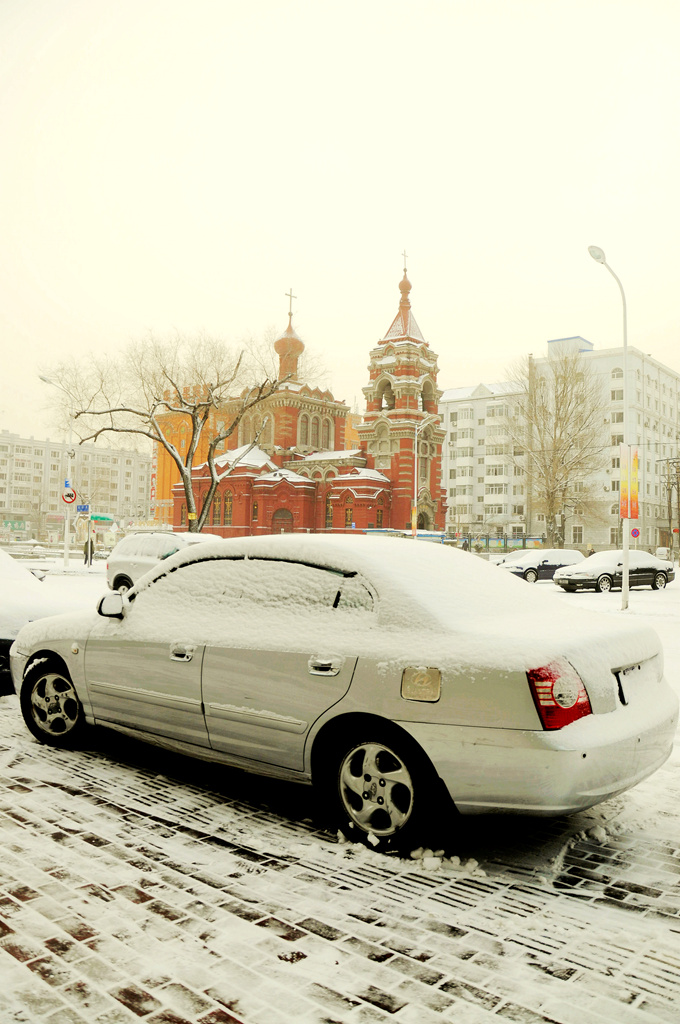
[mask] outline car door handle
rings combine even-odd
[[[192,660],[195,650],[195,645],[175,644],[170,647],[170,660],[184,662],[188,662]]]
[[[344,664],[344,657],[327,657],[311,656],[308,662],[308,668],[311,675],[335,676],[339,674]]]

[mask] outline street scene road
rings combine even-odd
[[[234,1024],[288,1024],[292,1022],[491,1022],[676,1022],[680,985],[680,763],[678,750],[660,771],[628,793],[571,818],[480,817],[453,823],[446,850],[414,850],[409,858],[378,854],[329,831],[311,790],[188,760],[104,731],[93,733],[86,750],[64,752],[36,744],[22,723],[16,695],[0,697],[0,978],[0,1021],[60,1024]],[[669,680],[680,687],[679,597],[672,586],[663,592],[635,591],[628,614],[655,626],[664,640]],[[102,590],[101,569],[49,575],[45,585],[66,593],[79,588],[87,602]],[[564,595],[551,584],[537,584],[554,604],[576,601],[602,616],[619,615],[620,595]]]

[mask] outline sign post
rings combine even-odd
[[[75,489],[71,487],[69,479],[65,479],[64,486],[62,493],[62,499],[66,506],[66,510],[64,532],[64,567],[68,568],[69,564],[70,544],[70,510],[76,499],[77,495]]]

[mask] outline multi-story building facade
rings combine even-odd
[[[623,442],[625,420],[628,415],[628,441],[639,450],[639,518],[635,526],[640,535],[631,542],[647,548],[670,544],[668,491],[669,469],[680,454],[680,374],[633,346],[627,349],[627,386],[624,390],[623,348],[596,350],[592,343],[578,337],[547,342],[581,352],[585,364],[600,377],[605,403],[601,432],[610,450],[605,466],[589,481],[602,496],[600,515],[579,516],[577,506],[563,509],[561,527],[565,546],[611,547],[622,543],[619,510],[620,471],[619,444]],[[447,531],[451,534],[515,537],[543,535],[547,530],[543,514],[533,506],[526,461],[510,448],[511,442],[503,421],[513,413],[513,398],[519,394],[516,383],[505,382],[445,390],[440,401],[440,411],[447,434],[443,459],[444,480],[447,491]],[[537,375],[548,357],[534,359]]]
[[[144,521],[149,519],[150,454],[107,448],[96,445],[26,438],[2,429],[0,433],[0,539],[7,540],[16,537],[53,541],[62,539],[65,507],[62,497],[65,479],[69,479],[77,494],[77,503],[89,504],[93,512],[109,514],[121,522]]]

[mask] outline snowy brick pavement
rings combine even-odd
[[[400,1022],[404,1024],[518,1022],[650,1024],[677,1021],[680,998],[680,841],[677,812],[659,815],[659,805],[679,806],[677,759],[631,793],[587,814],[554,822],[499,819],[471,821],[444,859],[399,860],[342,842],[314,826],[309,791],[185,761],[102,732],[89,752],[63,753],[35,744],[21,723],[16,696],[0,697],[0,1021],[4,1024],[292,1024]]]

